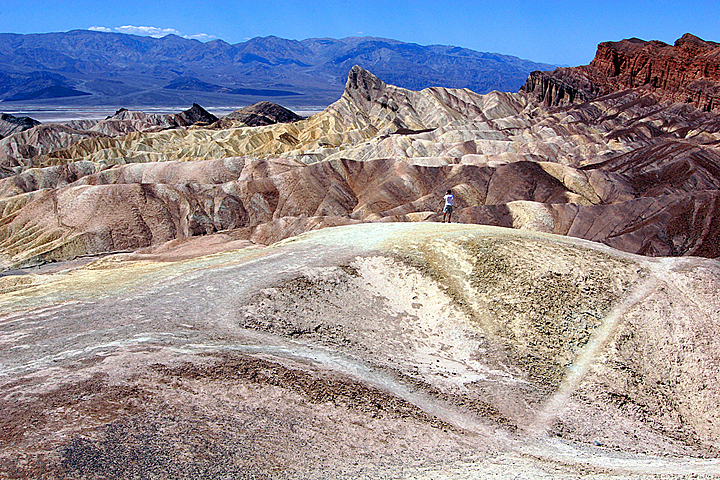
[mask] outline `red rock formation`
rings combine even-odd
[[[646,42],[636,39],[624,40],[620,42],[607,42],[599,44],[596,56],[590,65],[607,78],[614,90],[646,86],[663,91],[663,97],[677,101],[691,103],[704,110],[710,111],[720,109],[720,44],[704,41],[690,34],[686,34],[671,46],[659,41]]]
[[[589,66],[557,69],[553,72],[533,72],[521,91],[532,94],[538,101],[553,105],[587,101],[598,96],[622,90],[641,87],[657,95],[662,100],[688,103],[707,111],[720,111],[720,44],[703,40],[690,34],[686,34],[671,46],[659,41],[645,41],[635,38],[614,42],[606,42],[599,44],[596,55]]]

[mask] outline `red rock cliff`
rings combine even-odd
[[[521,90],[532,95],[538,100],[550,105],[555,105],[590,99],[600,95],[632,88],[646,88],[660,96],[662,100],[689,103],[708,111],[720,111],[720,44],[703,40],[690,34],[686,34],[671,46],[659,41],[645,41],[635,38],[614,42],[600,43],[595,57],[589,66],[557,70],[553,72],[534,72]],[[548,88],[562,86],[567,90],[568,85],[577,86],[579,90],[560,96],[548,94]]]

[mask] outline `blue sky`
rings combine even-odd
[[[276,0],[234,1],[179,0],[167,1],[145,0],[124,0],[109,2],[82,0],[46,0],[39,2],[24,0],[2,0],[0,11],[0,33],[41,33],[93,28],[130,33],[159,35],[171,33],[203,40],[222,39],[230,43],[238,43],[253,37],[273,35],[298,40],[315,37],[377,36],[425,45],[434,44],[456,45],[480,51],[507,54],[536,61],[562,65],[584,65],[592,60],[598,43],[634,37],[671,43],[685,33],[692,33],[706,40],[720,42],[720,7],[716,0],[656,1],[637,0],[572,2],[568,1],[486,1],[372,0],[292,1]]]

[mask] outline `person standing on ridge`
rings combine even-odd
[[[452,191],[448,189],[444,197],[445,203],[443,211],[443,218],[442,222],[444,223],[447,216],[447,223],[450,223],[452,213],[453,209],[453,196]]]

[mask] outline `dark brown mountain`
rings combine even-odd
[[[288,109],[274,103],[266,101],[262,101],[235,111],[225,116],[210,127],[219,129],[226,128],[239,124],[243,126],[259,126],[270,125],[278,123],[292,123],[303,119],[302,117]]]
[[[18,117],[0,112],[0,139],[12,134],[26,130],[40,124],[40,122],[29,117],[24,116],[22,117]]]

